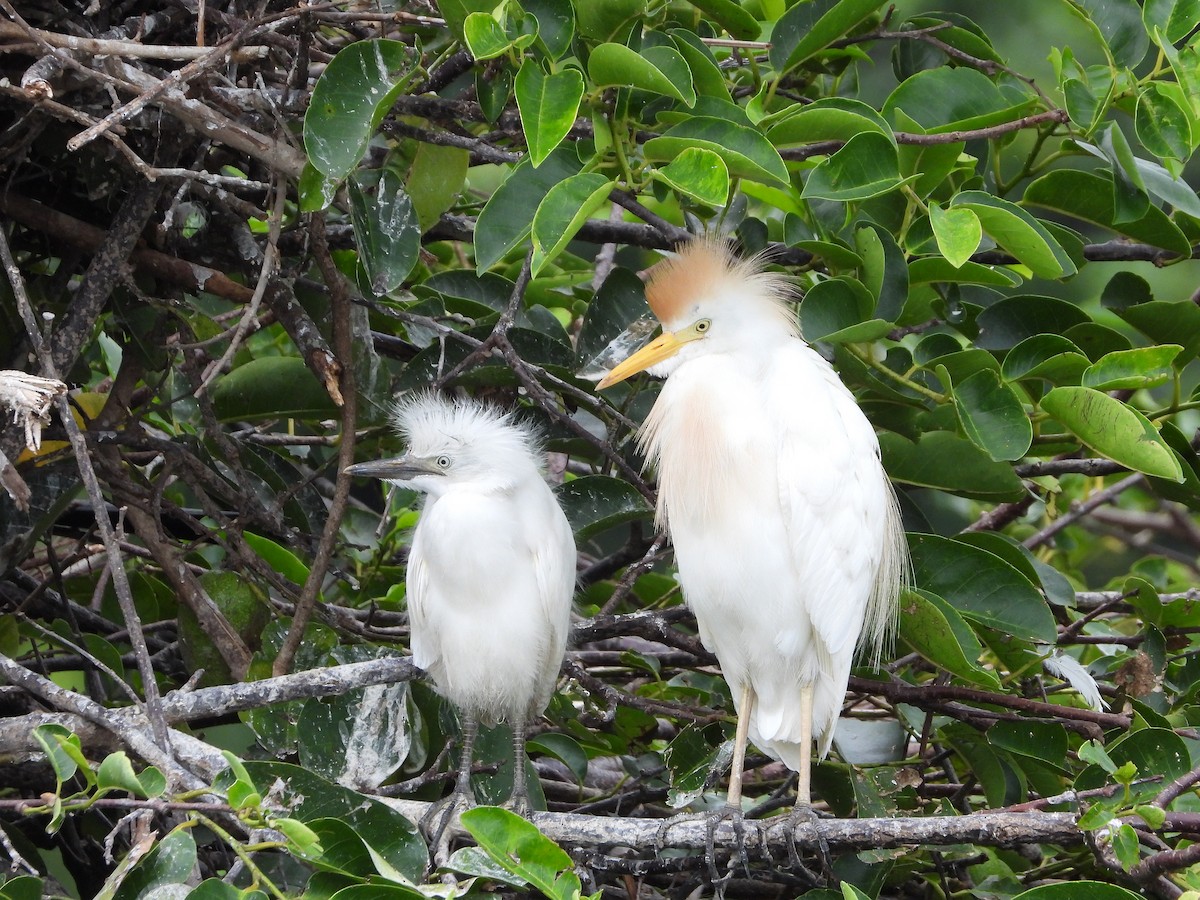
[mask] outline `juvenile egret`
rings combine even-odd
[[[870,424],[829,364],[803,341],[787,303],[792,289],[781,276],[765,272],[757,260],[738,260],[725,242],[701,237],[653,269],[646,290],[648,303],[664,328],[661,336],[612,369],[598,384],[602,389],[644,370],[667,379],[639,434],[640,445],[658,474],[657,521],[671,533],[684,597],[695,613],[702,642],[715,653],[734,699],[738,720],[728,802],[740,809],[742,765],[746,738],[799,773],[797,810],[809,808],[812,741],[816,739],[821,757],[828,753],[859,638],[876,662],[895,620],[896,598],[907,573],[906,547],[894,494],[880,462],[878,441]]]
[[[576,547],[568,521],[542,476],[538,444],[532,431],[508,414],[470,400],[451,400],[426,392],[398,403],[394,420],[409,449],[401,457],[351,465],[346,473],[377,478],[427,494],[412,540],[407,569],[407,595],[413,662],[428,673],[437,691],[459,709],[462,716],[462,752],[453,803],[474,805],[469,776],[478,723],[509,722],[514,734],[514,775],[511,804],[521,814],[529,813],[524,756],[526,724],[544,711],[552,694],[565,652],[575,580]]]

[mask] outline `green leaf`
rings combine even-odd
[[[417,217],[419,230],[424,233],[437,224],[442,214],[454,204],[462,191],[468,171],[470,156],[468,150],[419,142],[404,186]]]
[[[329,177],[339,180],[346,177],[358,165],[377,126],[416,71],[416,53],[402,42],[391,40],[364,40],[351,43],[336,54],[316,82],[304,122],[304,138],[305,148],[312,166]]]
[[[1002,377],[1008,381],[1036,378],[1043,379],[1056,384],[1061,383],[1078,384],[1084,371],[1089,365],[1089,360],[1073,342],[1056,334],[1038,334],[1021,341],[1005,355],[1001,371]]]
[[[1037,588],[1022,573],[999,556],[962,542],[933,535],[917,534],[910,538],[911,557],[916,585],[947,600],[966,618],[1020,639],[1053,643],[1056,637],[1055,619]]]
[[[891,432],[882,433],[879,439],[884,464],[890,476],[898,482],[941,490],[967,497],[991,502],[1020,500],[1025,494],[1024,487],[1009,465],[996,462],[967,440],[947,431],[935,431],[922,434],[915,443]]]
[[[973,68],[941,66],[916,73],[900,84],[887,99],[882,110],[885,119],[894,120],[897,112],[901,111],[929,134],[986,127],[1022,117],[1031,100],[1015,105],[989,78]]]
[[[1135,116],[1135,131],[1139,141],[1152,153],[1158,157],[1185,160],[1189,157],[1193,139],[1193,123],[1190,111],[1177,97],[1175,92],[1153,83],[1139,93]]]
[[[1056,387],[1042,398],[1042,408],[1067,428],[1086,445],[1102,455],[1136,471],[1176,481],[1182,481],[1182,470],[1176,457],[1151,423],[1138,411],[1116,399],[1090,387]]]
[[[779,20],[772,31],[772,45],[769,52],[770,62],[781,74],[801,63],[849,32],[883,5],[886,0],[809,0],[794,5]]]
[[[672,46],[661,45],[647,48],[639,53],[622,44],[606,43],[595,48],[588,59],[588,74],[597,88],[618,87],[635,88],[670,97],[683,102],[689,107],[695,105],[696,95],[692,84],[691,71],[684,57]]]
[[[462,825],[495,862],[511,873],[519,876],[553,900],[571,900],[579,895],[581,888],[579,878],[574,872],[572,858],[556,844],[540,833],[534,825],[510,811],[496,807],[481,806],[465,811],[461,817]]]
[[[966,263],[979,246],[983,231],[979,218],[974,211],[965,207],[944,209],[934,201],[930,206],[930,221],[939,250],[956,269]]]
[[[1144,217],[1149,207],[1149,198],[1137,167],[1136,160],[1120,127],[1115,122],[1108,122],[1099,131],[1100,145],[1094,148],[1086,143],[1081,146],[1108,162],[1113,178],[1114,212],[1114,224],[1137,221]]]
[[[577,741],[568,735],[554,732],[545,732],[527,741],[527,750],[540,750],[555,757],[565,764],[578,783],[582,785],[587,775],[588,767],[588,758],[586,753]]]
[[[972,631],[954,608],[943,600],[925,591],[910,589],[900,597],[899,637],[929,662],[969,682],[991,690],[1001,690],[1000,682],[994,673],[977,664],[983,652],[982,647]]]
[[[1184,348],[1179,345],[1168,344],[1158,346],[1111,352],[1092,365],[1083,373],[1082,382],[1083,386],[1103,391],[1118,390],[1132,390],[1156,386],[1172,379],[1175,374],[1171,364]]]
[[[1022,458],[1029,449],[1033,435],[1032,425],[1019,397],[1011,387],[1001,381],[998,372],[984,368],[955,385],[953,390],[956,411],[965,434],[972,442],[998,461],[1014,461]]]
[[[632,270],[616,266],[605,280],[588,305],[578,339],[578,358],[581,363],[587,363],[604,351],[635,321],[651,315],[645,299],[643,282]]]
[[[581,173],[567,178],[550,189],[539,205],[532,224],[533,258],[532,269],[534,276],[561,252],[586,221],[606,200],[615,184],[599,173]]]
[[[1200,218],[1200,198],[1185,180],[1172,174],[1162,166],[1149,160],[1137,159],[1136,165],[1148,190],[1157,197],[1195,218]]]
[[[875,299],[861,282],[847,276],[838,276],[819,283],[807,291],[800,305],[799,318],[802,333],[809,342],[821,341],[832,343],[867,341],[878,339],[892,330],[891,324],[882,320],[869,318],[875,305]]]
[[[534,16],[538,24],[538,40],[552,60],[558,60],[570,49],[575,29],[575,13],[570,0],[522,0],[520,5],[526,13]]]
[[[801,195],[805,199],[821,199],[848,202],[868,199],[892,191],[901,184],[896,147],[888,137],[874,132],[865,132],[852,138],[840,149],[820,163],[810,172]]]
[[[1087,13],[1085,19],[1095,30],[1102,40],[1106,51],[1118,67],[1136,67],[1144,57],[1149,46],[1147,30],[1142,21],[1140,7],[1132,0],[1073,0],[1074,4]]]
[[[147,767],[140,776],[135,773],[128,755],[123,751],[118,751],[108,755],[102,762],[97,772],[97,785],[100,790],[121,790],[143,799],[161,795],[166,786],[165,778],[156,767]]]
[[[565,138],[574,124],[584,91],[583,76],[576,68],[566,68],[551,74],[546,74],[535,60],[527,57],[522,64],[515,81],[515,94],[532,165],[537,168]]]
[[[603,531],[616,525],[635,520],[647,518],[652,514],[644,498],[626,481],[602,475],[587,475],[567,481],[554,491],[578,539],[584,541]]]
[[[337,414],[337,407],[303,360],[296,357],[260,357],[239,366],[218,380],[213,391],[213,404],[219,420],[224,422],[286,417],[306,419],[324,419]]]
[[[1069,881],[1040,886],[1016,895],[1012,900],[1143,900],[1141,895],[1112,884],[1073,879]]]
[[[789,176],[783,161],[773,146],[757,130],[714,117],[697,116],[675,125],[662,135],[646,142],[642,149],[648,161],[668,163],[688,148],[699,147],[713,151],[722,158],[731,174],[767,184],[789,186]]]
[[[1127,823],[1121,823],[1111,836],[1113,853],[1127,872],[1136,865],[1140,857],[1138,833]]]
[[[1074,325],[1090,322],[1089,316],[1075,304],[1056,298],[1033,295],[1020,295],[1003,299],[982,311],[976,319],[979,335],[976,346],[990,351],[1010,348],[1030,337],[1043,334],[1056,335],[1061,334]]]
[[[1065,761],[1069,747],[1067,733],[1063,726],[1056,723],[1022,719],[1018,721],[998,721],[987,730],[987,739],[996,747],[1025,756],[1046,761],[1057,766]]]
[[[732,757],[732,742],[722,740],[719,730],[693,723],[682,728],[662,753],[669,774],[670,784],[667,799],[668,805],[677,809],[690,803],[700,797],[716,772],[723,771]]]
[[[115,894],[116,900],[137,900],[148,895],[156,889],[172,885],[185,885],[197,861],[196,844],[189,829],[177,828],[160,840],[129,874]]]
[[[1180,365],[1200,354],[1200,307],[1188,299],[1178,301],[1149,301],[1118,310],[1120,317],[1153,339],[1156,343],[1165,344],[1174,343],[1181,344],[1184,348],[1175,365]]]
[[[713,151],[698,147],[684,149],[672,162],[662,168],[651,170],[651,176],[680,192],[710,206],[724,206],[728,199],[730,184],[728,169],[720,156]]]
[[[1069,276],[1076,272],[1075,266],[1067,254],[1046,228],[1027,212],[1014,204],[982,191],[962,191],[953,198],[951,207],[969,209],[977,216],[984,231],[1002,247],[1039,277],[1054,279]]]
[[[1142,20],[1147,33],[1153,35],[1157,29],[1169,43],[1175,43],[1184,39],[1200,24],[1200,2],[1196,0],[1145,0],[1142,10]]]
[[[296,584],[303,585],[308,577],[309,569],[292,551],[268,538],[247,531],[242,535],[249,547],[276,572]]]
[[[581,167],[579,159],[573,148],[562,148],[550,154],[537,169],[528,161],[522,161],[495,191],[479,215],[474,233],[476,268],[481,273],[493,266],[509,252],[528,239],[533,220],[540,203],[554,186],[579,172]]]
[[[400,874],[392,880],[407,879],[414,883],[420,883],[428,861],[427,849],[416,827],[400,813],[369,797],[321,778],[294,765],[263,761],[246,761],[245,769],[259,784],[272,785],[272,798],[295,818],[304,823],[326,818],[337,819],[349,825],[358,835],[370,835],[368,847],[375,857],[377,868],[385,865]]]
[[[605,2],[578,2],[574,3],[578,29],[581,35],[596,43],[608,41],[623,41],[628,38],[634,25],[642,18],[647,8],[647,0],[605,0]]]
[[[890,231],[875,223],[869,223],[856,228],[854,234],[855,244],[863,261],[862,268],[863,282],[875,299],[873,317],[894,323],[901,315],[910,291],[909,271],[903,254]]]
[[[810,104],[790,106],[779,117],[770,116],[761,123],[765,128],[768,140],[777,147],[828,141],[848,141],[859,134],[873,132],[887,137],[894,142],[892,129],[880,113],[864,102],[849,98],[831,97],[819,99]]]
[[[421,231],[412,203],[399,178],[392,170],[384,169],[381,174],[375,192],[369,195],[358,177],[350,178],[349,185],[352,220],[360,258],[366,271],[371,291],[379,297],[399,287],[415,266],[419,256]]]
[[[464,39],[472,56],[477,61],[489,60],[505,54],[513,45],[513,40],[507,35],[504,26],[490,14],[483,12],[471,12],[466,17],[463,24]]]
[[[700,38],[692,32],[679,28],[674,28],[669,31],[676,47],[687,63],[692,74],[692,84],[698,95],[697,102],[707,97],[731,103],[731,97],[728,86],[713,54]],[[732,6],[732,0],[715,0],[722,3],[729,2]],[[758,27],[755,21],[754,26],[757,34]]]
[[[736,39],[747,41],[757,40],[761,32],[761,28],[756,18],[732,0],[690,0],[691,4],[702,11],[727,30],[730,35]]]
[[[88,762],[82,753],[79,738],[63,726],[51,723],[36,726],[33,730],[33,735],[43,750],[60,786],[71,779],[81,769],[85,774],[89,783],[94,783],[95,777]]]
[[[1022,203],[1046,208],[1117,232],[1133,239],[1169,250],[1180,255],[1190,255],[1191,245],[1182,231],[1155,206],[1150,206],[1145,215],[1137,221],[1116,223],[1111,179],[1097,174],[1075,170],[1062,169],[1053,171],[1037,179],[1026,188]]]

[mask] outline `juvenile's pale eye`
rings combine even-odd
[[[437,458],[435,462],[438,467],[442,469],[448,469],[451,464],[451,458],[445,454]]]

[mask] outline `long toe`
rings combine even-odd
[[[787,818],[790,839],[788,843],[789,857],[793,870],[818,884],[834,885],[838,881],[832,869],[832,859],[828,844],[821,830],[821,817],[810,804],[797,803]],[[821,873],[819,876],[804,864],[797,846],[798,841],[803,838],[815,848]]]

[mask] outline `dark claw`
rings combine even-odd
[[[789,860],[793,869],[812,879],[817,884],[836,885],[837,879],[832,870],[832,859],[828,844],[819,825],[820,816],[811,805],[797,803],[787,818],[791,838],[788,843]],[[816,841],[821,875],[817,875],[805,866],[796,845],[796,833],[803,827],[811,828]]]

